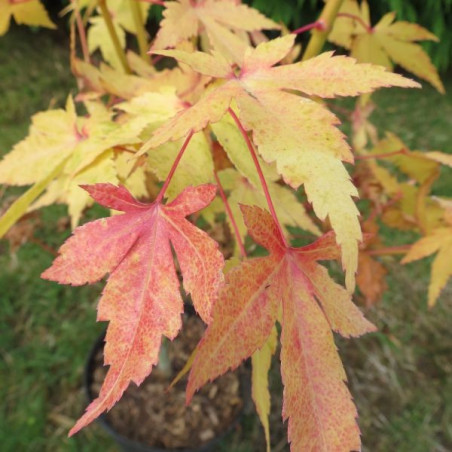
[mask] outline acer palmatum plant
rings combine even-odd
[[[356,409],[345,383],[346,376],[333,341],[333,330],[348,338],[376,330],[352,302],[356,273],[359,289],[367,304],[376,302],[385,288],[385,269],[378,256],[405,253],[402,264],[438,252],[432,267],[429,306],[434,304],[452,271],[447,261],[452,245],[452,202],[428,196],[441,164],[452,166],[450,154],[412,151],[392,133],[382,139],[369,118],[374,108],[369,95],[380,87],[418,88],[420,83],[392,72],[394,62],[443,91],[443,86],[428,57],[414,41],[436,38],[418,25],[397,21],[391,12],[372,26],[367,1],[329,0],[317,21],[271,40],[262,30],[283,30],[282,26],[236,0],[128,1],[124,0],[72,1],[66,11],[71,13],[71,66],[80,88],[74,100],[70,95],[65,108],[34,114],[29,134],[0,163],[0,182],[11,185],[32,185],[0,219],[1,236],[25,213],[53,203],[66,203],[75,231],[43,278],[74,285],[92,283],[109,274],[98,308],[98,320],[108,321],[104,363],[110,367],[100,394],[69,433],[73,435],[117,402],[131,382],[140,384],[157,364],[162,340],[173,339],[180,330],[183,307],[177,270],[181,272],[184,290],[208,328],[188,364],[187,401],[205,383],[252,357],[253,398],[270,448],[268,372],[280,330],[282,379],[284,384],[283,420],[288,420],[288,437],[293,451],[348,451],[361,449]],[[54,27],[39,2],[0,0],[5,12],[0,33],[6,33],[10,17],[27,24]],[[323,99],[359,95],[354,112],[346,113],[353,127],[352,148],[338,127],[339,121]],[[384,247],[378,233],[381,222],[393,228],[417,230],[422,236],[413,246]],[[234,257],[224,265],[223,251],[212,237],[221,222],[226,221],[235,238]],[[164,18],[151,42],[144,27],[151,4],[164,5]],[[94,201],[110,209],[113,215],[77,227],[83,212]],[[321,260],[339,260],[346,274],[344,287],[331,279]],[[288,225],[308,232],[312,243],[300,248],[292,247]],[[320,52],[327,38],[351,51],[353,58]],[[246,234],[269,252],[266,257],[253,257],[254,245],[246,246]],[[125,49],[127,33],[135,34],[140,55]],[[302,53],[296,35],[309,30],[313,35]],[[353,198],[367,199],[368,209],[360,215]],[[93,64],[98,48],[106,63]],[[193,224],[200,216],[204,219],[205,231]],[[380,159],[396,167],[397,173],[379,164]],[[84,60],[76,56],[77,35]]]

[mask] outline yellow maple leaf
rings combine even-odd
[[[46,206],[58,203],[62,203],[68,205],[68,212],[71,219],[71,227],[75,228],[79,223],[83,210],[92,205],[93,201],[87,192],[80,187],[79,185],[99,183],[99,182],[117,184],[118,182],[117,171],[113,159],[113,152],[110,150],[101,155],[93,162],[75,175],[70,174],[70,172],[64,171],[55,179],[49,185],[45,194],[29,207],[32,209],[37,209]]]
[[[207,0],[201,1],[177,0],[165,3],[164,17],[159,31],[152,46],[152,50],[164,49],[170,47],[174,47],[179,43],[199,34],[202,30],[207,34],[210,44],[218,51],[233,61],[240,62],[249,43],[242,39],[239,32],[250,32],[262,29],[280,29],[279,25],[264,16],[256,10],[238,2],[221,0]]]
[[[122,70],[122,66],[114,46],[104,19],[100,16],[90,18],[90,26],[88,30],[88,48],[91,53],[99,48],[105,60],[118,70]],[[136,33],[132,12],[128,0],[108,0],[107,6],[110,13],[115,31],[121,46],[124,50],[126,43],[126,31],[133,34]],[[145,23],[150,5],[144,2],[138,2],[142,12],[143,25]]]
[[[289,35],[259,44],[255,49],[248,48],[240,65],[240,74],[218,53],[211,54],[199,52],[190,53],[177,50],[156,51],[155,53],[173,57],[200,73],[224,80],[209,91],[192,107],[180,112],[158,129],[140,152],[159,145],[167,141],[184,137],[191,131],[198,131],[222,118],[230,106],[232,99],[236,101],[241,120],[247,130],[251,130],[261,156],[268,162],[276,162],[277,170],[288,184],[295,188],[302,184],[317,216],[323,220],[328,216],[343,251],[343,265],[347,271],[347,285],[351,290],[354,286],[354,276],[357,266],[357,243],[362,237],[357,217],[358,212],[351,197],[358,194],[341,160],[352,161],[353,157],[343,135],[336,127],[338,119],[324,107],[311,99],[294,94],[294,90],[309,95],[329,98],[370,92],[381,86],[418,87],[417,83],[386,71],[382,68],[366,64],[356,64],[355,60],[342,56],[335,56],[328,52],[304,62],[273,67],[293,49],[295,35]]]
[[[403,230],[418,229],[421,221],[425,231],[431,231],[441,223],[443,212],[441,208],[435,199],[419,193],[421,189],[408,183],[401,183],[399,186],[399,192],[402,198],[384,211],[382,218],[384,223],[391,227]],[[422,213],[418,210],[420,199],[425,206]],[[422,218],[418,217],[422,214]]]
[[[404,264],[418,260],[430,255],[437,253],[432,265],[431,278],[428,291],[428,306],[433,308],[442,290],[445,286],[448,280],[452,275],[452,223],[451,210],[445,217],[448,224],[447,227],[441,227],[434,229],[431,233],[417,241],[410,249],[401,262]]]
[[[149,92],[118,105],[117,107],[128,114],[131,122],[137,121],[139,127],[143,127],[142,140],[148,140],[152,132],[168,119],[172,117],[178,112],[186,108],[184,104],[178,97],[173,88],[167,88],[153,93]],[[213,179],[213,162],[209,144],[203,131],[194,134],[179,164],[166,193],[170,200],[179,194],[182,190],[191,185],[199,185],[209,182]],[[165,180],[172,165],[183,143],[182,139],[171,142],[166,142],[148,152],[148,168],[156,175],[159,180]]]
[[[31,26],[40,26],[48,28],[55,29],[56,25],[51,21],[44,7],[39,0],[23,0],[19,1],[11,0],[0,0],[0,36],[5,34],[9,28],[11,17],[13,17],[18,24],[23,24]]]
[[[377,154],[381,156],[388,154],[384,157],[384,161],[393,163],[396,167],[410,178],[421,184],[434,175],[438,171],[439,165],[429,153],[418,151],[411,151],[405,143],[397,136],[390,132],[386,132],[385,138],[379,141],[376,146],[372,149],[371,154]],[[442,156],[442,152],[434,152],[433,156],[437,155]]]
[[[268,417],[270,413],[270,394],[268,384],[268,374],[271,364],[271,359],[276,350],[278,338],[276,327],[273,327],[270,335],[264,345],[252,355],[252,397],[256,406],[256,410],[258,414],[264,429],[265,436],[267,447],[267,452],[270,452],[270,427]]]
[[[140,143],[138,136],[142,128],[141,124],[132,122],[119,124],[113,120],[113,113],[99,102],[85,102],[89,114],[85,116],[77,116],[72,98],[69,97],[65,109],[57,109],[38,113],[33,116],[29,135],[15,146],[0,163],[0,183],[15,185],[41,184],[44,179],[49,190],[35,206],[48,204],[55,201],[69,203],[73,225],[77,224],[84,205],[80,197],[88,202],[88,197],[76,189],[78,183],[117,181],[106,168],[106,152],[117,146]],[[27,198],[29,206],[42,191],[41,189],[33,199]],[[53,178],[46,178],[51,173]],[[29,162],[24,166],[23,161]]]
[[[351,51],[351,56],[362,62],[377,64],[392,69],[394,63],[398,64],[408,71],[432,84],[439,92],[444,93],[444,87],[435,68],[427,54],[415,41],[427,40],[438,41],[437,37],[424,28],[416,24],[403,21],[394,22],[396,13],[391,12],[383,16],[375,26],[371,26],[368,2],[363,0],[359,6],[357,0],[346,0],[340,10],[332,30],[328,37],[330,41]]]

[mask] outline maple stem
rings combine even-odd
[[[111,39],[118,57],[125,72],[129,74],[132,72],[129,66],[127,61],[126,56],[122,48],[117,34],[109,11],[106,4],[106,0],[98,0],[98,4],[100,8],[101,12],[109,33]]]
[[[143,21],[142,12],[140,6],[136,0],[129,0],[134,22],[137,35],[137,40],[140,51],[140,54],[143,60],[150,63],[150,57],[147,52],[148,48],[148,43],[147,43],[145,27],[144,28]]]
[[[164,55],[158,55],[156,56],[151,59],[151,63],[155,66],[155,64],[157,64],[160,60],[164,58]]]
[[[370,255],[378,256],[381,255],[393,255],[404,254],[410,249],[411,245],[401,245],[399,246],[387,247],[371,250],[369,250],[366,252]]]
[[[354,157],[357,160],[380,159],[382,159],[397,155],[406,154],[408,154],[408,150],[405,148],[400,149],[400,150],[387,153],[377,154],[359,155]]]
[[[234,231],[241,256],[245,258],[247,255],[242,239],[240,235],[239,230],[225,193],[220,180],[216,171],[214,169],[214,175],[220,194],[220,196],[225,206],[226,211],[229,217]]]
[[[339,13],[338,12],[337,17],[345,17],[350,18],[356,21],[362,25],[365,30],[370,33],[373,31],[372,27],[368,26],[360,17],[350,13]]]
[[[303,26],[293,31],[292,30],[292,34],[300,34],[313,29],[320,30],[322,30],[321,31],[325,29],[325,23],[322,21],[318,20],[314,22]]]
[[[253,145],[248,135],[241,122],[233,110],[229,107],[228,111],[234,120],[242,135],[246,143],[251,155],[257,171],[267,202],[270,212],[277,227],[280,233],[283,242],[286,247],[290,247],[289,246],[280,223],[277,217],[273,202],[272,201],[266,181],[264,176]]]
[[[90,63],[90,57],[87,42],[86,36],[86,32],[81,15],[79,9],[77,0],[70,0],[74,7],[74,11],[80,42],[85,63]]]
[[[90,4],[89,4],[84,13],[83,18],[83,23],[84,27],[86,27],[88,23],[88,21],[96,7],[96,3],[94,2]]]
[[[320,53],[331,30],[338,12],[344,1],[345,0],[329,0],[324,7],[320,16],[317,22],[321,22],[323,25],[323,29],[313,29],[311,38],[310,39],[302,58],[303,61],[312,58]]]
[[[163,198],[168,187],[171,181],[175,171],[188,145],[194,133],[195,132],[191,131],[186,138],[175,160],[165,181],[157,197],[155,202],[159,203],[162,202]]]
[[[146,3],[158,5],[163,6],[165,6],[165,2],[162,0],[137,0]]]

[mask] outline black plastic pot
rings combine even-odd
[[[96,420],[110,435],[116,442],[124,452],[209,452],[219,450],[219,444],[239,423],[244,413],[244,409],[250,402],[250,385],[248,376],[246,372],[241,372],[239,376],[240,380],[240,387],[243,403],[242,408],[235,419],[223,433],[201,446],[194,448],[163,449],[134,441],[118,433],[113,426],[109,423],[106,415],[103,414]],[[84,382],[85,392],[89,402],[92,402],[96,396],[91,389],[96,362],[96,357],[98,353],[104,346],[105,332],[98,337],[90,352],[85,369],[84,378]]]

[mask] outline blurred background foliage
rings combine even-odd
[[[452,61],[452,0],[368,0],[372,16],[372,22],[376,23],[386,12],[393,11],[397,12],[397,19],[418,23],[434,33],[440,39],[439,43],[430,42],[423,45],[426,50],[439,70],[443,72],[450,68]],[[319,14],[323,4],[323,0],[252,0],[247,2],[275,20],[280,21],[288,25],[290,29],[295,29],[307,23],[313,22]]]
[[[417,23],[431,31],[440,39],[440,43],[428,42],[422,44],[424,48],[431,57],[439,71],[444,72],[450,68],[452,63],[452,0],[368,0],[372,16],[372,22],[376,23],[386,12],[393,11],[397,12],[397,19]],[[321,10],[324,3],[324,0],[243,0],[276,21],[285,23],[288,28],[293,30],[308,23],[315,21]],[[68,4],[69,0],[45,0],[43,2],[53,18],[57,18],[62,7]],[[150,12],[154,25],[158,24],[161,17],[162,7],[156,5]],[[309,35],[307,32],[302,39],[308,40]]]

